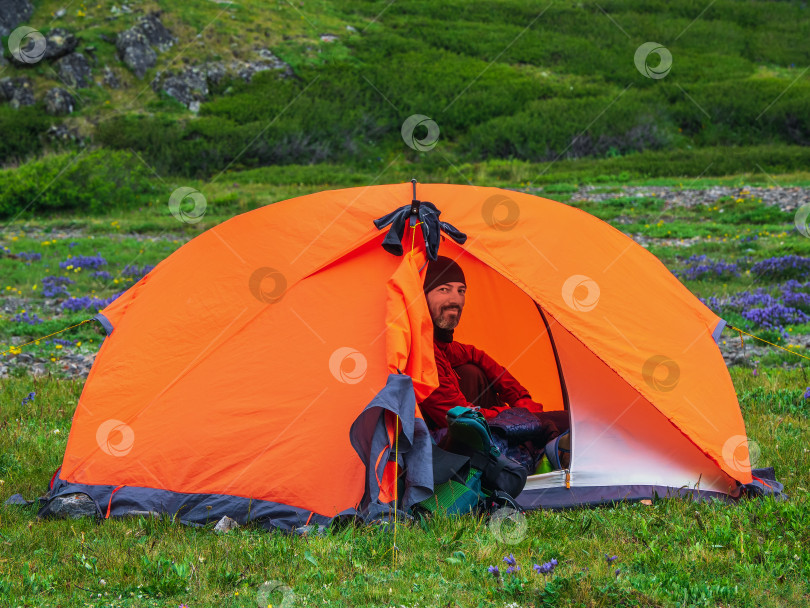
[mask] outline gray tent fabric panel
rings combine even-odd
[[[367,510],[371,504],[379,504],[380,487],[378,481],[382,477],[385,466],[394,455],[394,446],[389,439],[385,424],[385,412],[391,412],[399,417],[401,425],[398,449],[399,463],[405,470],[404,490],[399,508],[406,509],[433,495],[433,475],[431,439],[426,425],[422,419],[415,418],[416,400],[411,378],[404,374],[390,374],[385,387],[377,394],[353,423],[350,430],[351,443],[366,466],[366,487],[361,506],[361,510]]]
[[[75,493],[84,493],[93,500],[102,516],[106,515],[108,504],[111,518],[149,513],[168,514],[184,523],[201,524],[215,523],[224,516],[228,516],[241,525],[255,521],[264,527],[290,530],[307,524],[328,525],[333,519],[301,508],[277,503],[229,495],[207,494],[185,494],[160,489],[124,486],[115,491],[117,486],[77,484],[67,482],[57,477],[48,499]],[[45,517],[50,514],[47,503],[40,511],[40,516]]]
[[[525,490],[515,500],[521,508],[526,510],[545,509],[559,509],[601,505],[616,502],[627,501],[631,502],[646,499],[651,499],[656,495],[660,498],[668,497],[691,498],[698,500],[718,500],[729,502],[734,500],[730,495],[720,492],[706,491],[684,488],[674,488],[663,486],[641,485],[623,485],[619,486],[598,486],[572,487],[568,489],[563,487],[538,490]]]
[[[102,326],[105,331],[106,335],[110,335],[113,331],[113,327],[111,323],[103,314],[99,313],[92,319],[99,322]]]
[[[713,332],[712,336],[715,341],[719,344],[721,334],[727,323],[724,319],[720,319],[717,324]]]

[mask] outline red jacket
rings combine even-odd
[[[447,427],[446,412],[455,406],[474,407],[465,398],[459,387],[459,377],[453,368],[468,363],[473,363],[480,367],[499,395],[502,401],[510,406],[521,406],[537,413],[542,412],[542,406],[532,401],[528,391],[505,369],[484,352],[470,345],[466,345],[455,341],[447,342],[434,340],[434,351],[439,381],[439,385],[420,405],[422,413],[431,428]],[[495,416],[505,408],[481,409],[481,413],[488,419]]]

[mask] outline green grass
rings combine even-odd
[[[760,464],[774,465],[790,496],[789,501],[751,500],[734,505],[700,504],[666,498],[648,506],[639,504],[528,514],[526,537],[513,546],[498,539],[484,519],[469,516],[400,523],[396,531],[397,558],[392,558],[393,532],[372,528],[336,528],[324,536],[294,537],[249,526],[224,535],[180,525],[169,520],[136,518],[105,521],[37,521],[34,508],[4,507],[0,513],[0,542],[5,543],[0,568],[0,604],[12,606],[233,606],[255,606],[257,592],[264,581],[279,581],[292,588],[298,605],[405,606],[535,606],[808,606],[810,567],[810,529],[807,525],[810,460],[806,443],[810,425],[802,388],[808,382],[800,370],[764,370],[755,378],[748,369],[731,368],[750,437],[761,446]],[[61,460],[81,382],[23,378],[3,381],[0,414],[0,499],[18,492],[31,499],[39,495]],[[501,559],[512,552],[522,569],[516,578],[506,574],[500,584],[486,571],[489,565],[506,566]],[[552,578],[532,573],[531,566],[554,558],[560,562]],[[34,402],[23,407],[19,401],[31,391],[37,392]],[[619,556],[610,567],[603,555]],[[278,606],[280,595],[270,599]]]

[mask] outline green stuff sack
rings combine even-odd
[[[484,497],[481,487],[481,471],[469,467],[464,483],[451,479],[434,487],[434,495],[420,503],[419,506],[432,513],[443,512],[452,515],[459,515],[478,510],[479,504]]]

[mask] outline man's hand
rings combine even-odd
[[[537,414],[543,412],[543,407],[541,404],[534,402],[531,398],[525,397],[517,400],[511,407],[520,407],[524,408],[533,413]]]

